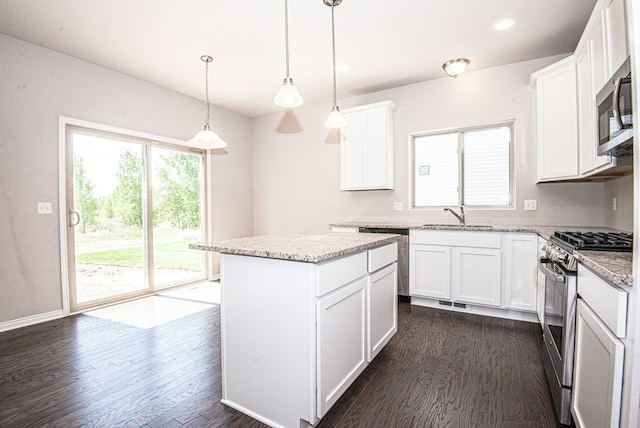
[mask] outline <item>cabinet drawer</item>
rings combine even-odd
[[[347,256],[339,259],[334,259],[327,262],[316,265],[316,296],[321,296],[334,290],[367,274],[367,252],[363,251],[354,255]]]
[[[396,242],[391,244],[369,250],[367,251],[368,255],[368,272],[374,272],[398,260],[398,246]]]
[[[444,231],[422,230],[411,230],[410,235],[410,244],[422,244],[448,246],[457,246],[481,248],[501,248],[501,233],[497,232],[461,231]]]
[[[578,293],[582,298],[617,337],[624,338],[626,334],[627,300],[627,293],[623,290],[616,287],[608,283],[582,265],[579,265],[578,271],[577,286]]]

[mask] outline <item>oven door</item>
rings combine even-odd
[[[575,273],[568,271],[558,264],[545,259],[539,259],[539,270],[545,277],[545,309],[543,331],[545,346],[548,352],[559,382],[566,387],[570,387],[572,383],[573,357],[574,349],[575,323],[576,286]]]

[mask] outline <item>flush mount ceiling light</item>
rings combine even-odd
[[[513,18],[503,18],[493,23],[492,28],[493,30],[498,32],[500,31],[504,31],[509,29],[516,25],[517,21]]]
[[[286,108],[294,108],[303,104],[303,99],[294,84],[289,71],[289,47],[288,24],[288,1],[285,0],[285,41],[286,63],[286,76],[281,87],[273,100],[276,105]]]
[[[337,104],[336,86],[336,73],[335,36],[334,13],[334,7],[341,4],[342,0],[323,0],[324,4],[331,7],[332,42],[333,78],[333,105],[332,109],[324,125],[329,128],[341,128],[347,125],[343,114],[341,113]]]
[[[227,143],[222,140],[216,133],[210,130],[209,120],[210,118],[210,109],[208,83],[208,69],[209,63],[213,61],[212,56],[204,55],[200,58],[205,64],[205,86],[206,108],[206,115],[204,125],[204,129],[196,134],[194,137],[187,142],[189,146],[206,150],[213,149],[220,149],[226,147]]]
[[[456,78],[463,73],[466,69],[470,62],[468,59],[462,58],[453,59],[446,62],[441,66],[447,74],[452,77]]]

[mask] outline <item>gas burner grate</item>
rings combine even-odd
[[[633,236],[631,233],[619,232],[582,232],[556,231],[550,240],[570,251],[577,250],[612,251],[631,252],[633,248]]]

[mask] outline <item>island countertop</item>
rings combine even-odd
[[[257,236],[198,244],[190,244],[188,248],[232,254],[304,262],[316,263],[391,243],[396,241],[400,235],[393,234],[345,233],[328,233],[316,235],[273,235]]]

